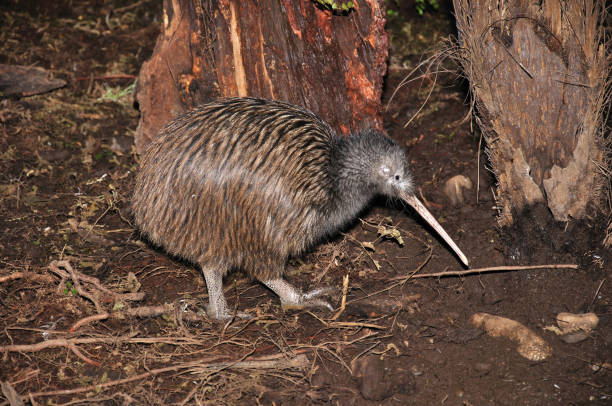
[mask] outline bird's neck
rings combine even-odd
[[[340,137],[336,136],[334,141],[332,169],[333,177],[333,208],[330,212],[332,222],[342,224],[354,218],[359,212],[363,210],[370,200],[376,195],[376,191],[371,181],[371,177],[368,173],[369,169],[369,165],[371,157],[366,156],[365,151],[361,151],[361,146],[353,141],[350,137]]]

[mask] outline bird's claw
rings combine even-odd
[[[326,301],[318,297],[320,296],[332,294],[335,289],[328,287],[315,289],[308,292],[300,293],[297,298],[292,297],[290,300],[283,300],[281,297],[281,304],[284,309],[292,309],[315,308],[325,308],[332,312],[335,309]]]
[[[304,293],[290,284],[282,278],[267,280],[262,282],[276,293],[280,298],[283,309],[301,309],[311,307],[321,307],[333,311],[333,307],[326,301],[319,298],[319,296],[331,294],[335,289],[329,287],[319,288]]]

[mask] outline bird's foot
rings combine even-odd
[[[335,290],[330,287],[319,288],[306,292],[302,292],[287,282],[283,279],[274,279],[262,282],[277,294],[280,298],[283,309],[298,309],[318,307],[327,309],[333,312],[333,307],[326,301],[320,298],[320,296],[329,295]]]
[[[225,321],[229,320],[233,318],[238,318],[248,320],[252,319],[253,317],[247,313],[241,312],[232,312],[225,306],[221,308],[217,307],[214,307],[210,304],[205,306],[205,311],[207,316],[211,319],[221,321]]]

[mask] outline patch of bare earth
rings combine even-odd
[[[537,233],[547,213],[529,212],[518,226],[525,235],[521,241],[502,239],[496,225],[497,213],[491,190],[494,182],[479,147],[479,134],[472,131],[461,85],[428,75],[399,89],[385,114],[387,132],[406,147],[422,199],[470,259],[472,268],[576,263],[577,268],[513,269],[507,271],[423,277],[417,275],[464,271],[459,262],[413,212],[382,198],[340,235],[290,263],[286,278],[305,289],[326,285],[338,287],[335,312],[283,311],[274,294],[238,273],[231,274],[225,284],[230,305],[253,316],[251,320],[236,319],[224,324],[211,323],[201,311],[208,298],[200,272],[142,243],[130,222],[129,197],[138,161],[131,147],[138,116],[131,104],[131,86],[141,63],[150,55],[160,24],[161,6],[157,1],[143,1],[128,9],[123,2],[86,0],[74,2],[11,2],[0,10],[0,63],[41,66],[69,83],[65,88],[42,95],[0,101],[0,294],[1,404],[15,404],[18,397],[32,404],[296,404],[601,405],[611,403],[611,318],[610,253],[602,248],[603,219],[559,225],[554,235]],[[408,9],[401,10],[410,19],[390,19],[389,28],[395,37],[385,101],[415,64],[422,50],[398,45],[447,35],[453,24],[442,11],[420,17]],[[474,313],[488,313],[517,321],[547,343],[551,354],[543,360],[530,360],[519,354],[516,337],[494,337],[470,322]],[[576,343],[552,332],[558,312],[596,313],[599,324]],[[473,188],[463,190],[462,202],[445,195],[445,182],[457,174],[469,178]]]

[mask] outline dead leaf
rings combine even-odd
[[[392,227],[388,228],[384,226],[380,225],[378,226],[377,227],[377,234],[382,238],[386,238],[395,240],[400,246],[403,246],[404,242],[400,232],[396,227]]]

